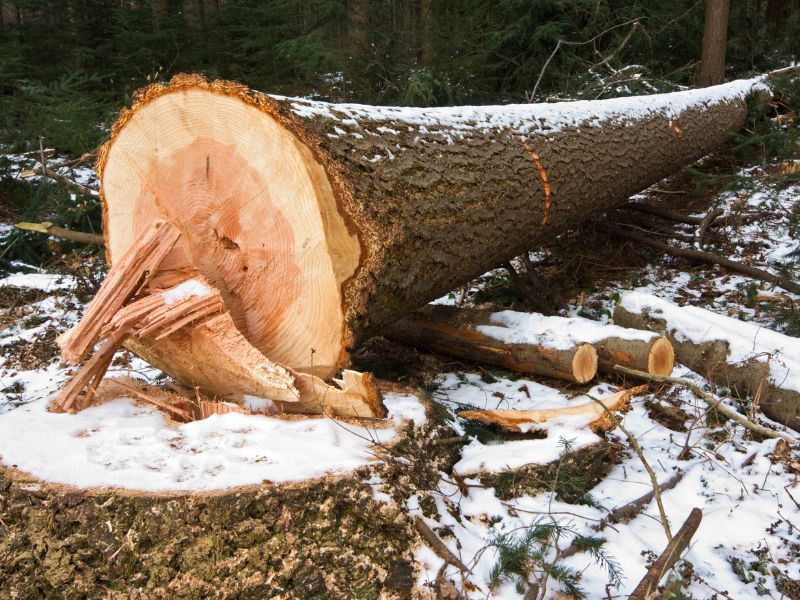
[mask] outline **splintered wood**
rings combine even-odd
[[[182,235],[177,229],[163,221],[156,221],[138,237],[113,267],[83,319],[64,339],[61,355],[66,362],[77,363],[99,342],[103,343],[68,381],[50,405],[54,411],[79,411],[93,404],[96,392],[118,348],[125,346],[157,366],[168,364],[171,373],[188,385],[227,399],[239,401],[247,395],[268,399],[281,412],[306,413],[354,417],[384,417],[385,411],[370,375],[347,370],[331,385],[313,374],[300,372],[270,361],[241,334],[227,311],[220,292],[195,270],[182,264],[175,269],[175,259],[166,270],[158,271]],[[180,408],[145,391],[120,382],[119,387],[140,400],[156,406],[174,419],[184,421],[230,412],[252,413],[236,402],[210,401],[198,397],[192,409]]]
[[[180,236],[180,232],[167,223],[156,221],[150,228],[146,229],[123,256],[121,260],[111,269],[98,294],[91,303],[78,325],[69,332],[61,350],[62,357],[66,362],[77,364],[100,339],[101,330],[113,317],[149,280],[153,276],[163,260],[172,249]]]
[[[576,406],[550,409],[528,410],[472,410],[459,412],[459,416],[466,419],[478,421],[511,432],[524,432],[543,429],[542,425],[556,420],[568,418],[577,421],[576,426],[587,426],[594,431],[606,431],[614,428],[614,424],[607,417],[606,409],[614,411],[623,409],[634,395],[641,393],[647,389],[646,385],[618,391],[608,398],[597,401],[593,401]]]

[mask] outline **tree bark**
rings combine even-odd
[[[703,87],[720,84],[725,81],[725,60],[727,41],[727,33],[729,17],[730,0],[705,0],[705,15],[703,39],[698,84]]]
[[[668,544],[663,552],[648,570],[645,576],[630,595],[628,600],[649,600],[657,590],[658,584],[664,576],[675,564],[682,554],[688,547],[694,534],[698,528],[702,519],[702,511],[698,508],[693,508],[686,520],[674,537]]]
[[[182,237],[164,269],[194,268],[219,291],[236,326],[249,342],[274,362],[327,379],[348,364],[350,349],[408,312],[577,223],[596,216],[715,148],[743,125],[746,115],[745,98],[753,86],[732,84],[718,90],[568,105],[566,109],[545,105],[440,109],[377,108],[270,97],[231,82],[208,82],[198,76],[184,76],[137,92],[132,110],[123,111],[99,157],[108,259],[113,264],[140,231],[156,218],[165,218],[181,229]],[[167,358],[155,365],[169,373],[174,348],[163,344],[152,353]]]

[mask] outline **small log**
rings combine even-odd
[[[628,600],[650,600],[657,589],[658,584],[664,576],[675,564],[681,555],[687,548],[702,519],[702,511],[698,508],[693,508],[686,520],[662,553],[649,569],[644,577],[630,595]]]
[[[769,345],[764,339],[766,335],[777,336],[781,335],[743,322],[694,307],[680,307],[656,298],[627,294],[615,309],[614,321],[622,325],[661,333],[671,341],[678,361],[718,385],[729,388],[735,396],[754,397],[760,393],[760,409],[770,418],[796,430],[800,430],[800,392],[786,387],[784,381],[773,381],[769,374],[769,364],[763,358],[767,356],[785,366],[793,375],[800,372],[800,364],[791,358],[792,349],[797,346],[795,339],[784,336],[783,349],[790,354],[785,356],[779,350],[777,354],[775,344]],[[741,344],[747,343],[752,350],[750,359],[745,360],[731,359],[731,348],[728,341],[714,337],[713,328],[715,323],[720,326],[719,337],[739,335]],[[703,338],[695,340],[683,333],[680,318],[688,309],[695,320],[702,319],[708,323]]]
[[[387,331],[387,336],[406,344],[475,362],[493,364],[516,372],[533,373],[583,383],[593,378],[592,362],[603,372],[612,373],[616,364],[660,374],[671,374],[674,364],[674,354],[671,343],[660,335],[642,336],[640,331],[630,331],[579,318],[543,317],[534,333],[526,332],[524,321],[537,316],[509,311],[494,313],[477,309],[461,309],[449,306],[429,305],[412,317],[400,320]],[[568,336],[575,344],[572,349],[564,350],[548,346],[547,339]],[[542,343],[515,342],[514,337],[542,338]],[[504,317],[522,321],[519,327],[509,323]],[[595,348],[596,359],[592,358],[589,343]]]
[[[532,373],[578,383],[586,383],[595,377],[597,370],[597,353],[592,345],[584,343],[565,350],[540,345],[524,344],[510,344],[475,330],[476,323],[488,322],[488,313],[437,305],[429,305],[413,318],[402,319],[389,328],[385,335],[402,343],[473,362],[494,365],[516,372]]]
[[[653,337],[649,342],[618,337],[614,336],[597,341],[594,345],[598,353],[598,362],[599,370],[605,373],[613,373],[615,366],[619,365],[661,375],[667,375],[672,372],[675,360],[675,354],[672,344],[667,338],[660,336]]]
[[[607,431],[613,429],[614,425],[606,416],[606,409],[610,411],[620,410],[625,407],[633,396],[647,389],[647,386],[638,386],[633,388],[618,391],[613,395],[597,402],[593,401],[576,406],[571,406],[562,408],[531,410],[472,410],[459,412],[459,416],[466,419],[479,421],[485,424],[496,426],[506,431],[513,432],[526,432],[537,429],[537,426],[562,418],[573,418],[580,417],[585,421],[585,425],[595,431]]]

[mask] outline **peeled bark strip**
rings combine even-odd
[[[541,345],[508,343],[475,330],[473,324],[488,321],[488,314],[477,311],[469,311],[447,306],[431,306],[420,312],[417,318],[402,319],[387,330],[388,336],[403,343],[461,359],[498,366],[519,373],[532,373],[578,383],[586,383],[595,377],[597,370],[597,353],[591,344],[583,343],[566,350]]]
[[[528,410],[472,410],[459,412],[459,416],[466,419],[479,421],[488,425],[493,425],[510,432],[525,432],[542,428],[537,426],[559,419],[581,419],[585,425],[595,431],[608,431],[614,429],[614,424],[606,418],[607,414],[603,406],[611,411],[622,410],[629,402],[631,397],[647,389],[647,385],[619,391],[613,395],[597,402],[593,401],[576,406],[550,409]]]
[[[746,115],[745,98],[757,85],[755,81],[660,96],[567,104],[435,109],[379,108],[270,97],[225,80],[210,83],[197,76],[181,75],[165,85],[151,85],[136,94],[132,110],[124,111],[98,156],[109,261],[113,264],[154,219],[165,219],[181,230],[181,239],[168,259],[172,269],[193,265],[220,293],[236,327],[266,357],[295,371],[328,379],[347,365],[350,348],[408,312],[582,220],[600,214],[714,148],[742,126]],[[166,357],[161,367],[169,373],[172,357],[156,347],[147,349]]]
[[[517,372],[538,374],[583,383],[593,378],[598,367],[603,372],[614,373],[614,365],[620,365],[657,374],[670,374],[674,365],[674,354],[671,343],[665,338],[657,335],[644,335],[638,330],[627,330],[580,318],[545,317],[537,314],[508,311],[493,313],[483,310],[430,305],[407,318],[402,319],[388,328],[385,335],[406,344],[463,359],[496,365]],[[570,350],[563,350],[564,340],[569,340]],[[596,350],[596,357],[592,357],[591,346]]]
[[[695,307],[678,307],[666,302],[639,294],[625,295],[613,314],[616,324],[662,333],[672,342],[678,362],[697,372],[716,384],[730,389],[734,395],[758,399],[758,408],[773,420],[800,431],[800,393],[797,389],[797,379],[800,374],[800,364],[795,360],[796,340],[738,320],[714,314]],[[721,330],[738,346],[747,346],[747,355],[743,358],[733,357],[731,344],[721,334],[711,331],[715,324],[724,324]],[[691,316],[698,325],[675,320],[687,308],[694,310]],[[779,348],[765,340],[769,336],[779,336],[783,345]],[[770,371],[773,364],[784,372],[777,376]],[[691,334],[691,328],[699,332],[696,337]]]

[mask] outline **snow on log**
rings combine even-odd
[[[485,107],[405,108],[334,104],[265,95],[229,81],[209,82],[198,76],[180,74],[167,85],[150,85],[135,94],[132,109],[123,111],[98,159],[108,259],[113,265],[152,222],[162,218],[181,231],[181,237],[162,265],[163,271],[196,269],[220,294],[237,330],[273,363],[327,381],[348,364],[350,348],[403,315],[570,226],[598,215],[715,148],[743,125],[746,115],[745,97],[762,86],[759,79],[670,94],[598,101]],[[139,351],[170,375],[179,348],[167,340],[149,342]],[[214,378],[214,361],[204,363],[210,392],[224,391],[225,382]]]
[[[647,390],[647,385],[618,391],[610,397],[574,406],[559,408],[532,410],[471,410],[459,412],[459,417],[471,420],[476,420],[488,425],[496,426],[506,431],[524,433],[534,430],[545,429],[540,425],[551,424],[568,424],[574,427],[587,427],[596,432],[612,430],[615,426],[614,422],[608,418],[606,410],[613,411],[624,409],[633,395]]]
[[[654,333],[604,324],[584,318],[547,317],[540,314],[511,311],[490,312],[442,305],[429,305],[411,317],[402,319],[388,328],[387,335],[403,343],[463,359],[491,364],[517,372],[538,374],[583,383],[592,379],[598,369],[612,374],[616,364],[656,374],[670,374],[674,363],[674,353],[669,340]]]
[[[624,326],[650,330],[662,333],[672,341],[678,361],[717,384],[729,388],[736,394],[749,396],[758,400],[758,406],[769,418],[800,431],[800,345],[797,338],[781,334],[753,323],[748,323],[694,306],[679,306],[645,293],[631,292],[623,296],[614,313],[614,321]]]

